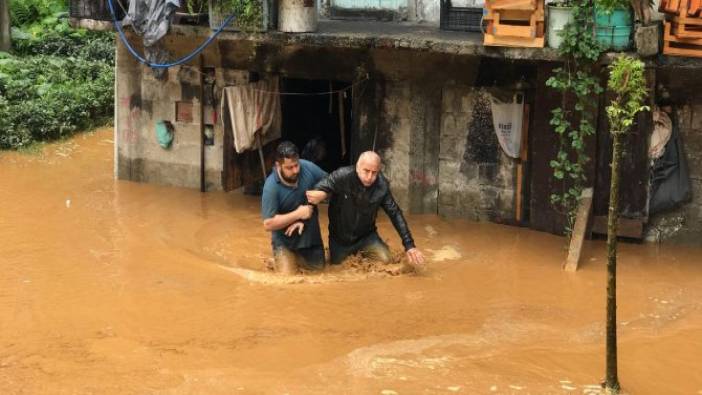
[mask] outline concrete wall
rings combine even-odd
[[[439,213],[445,216],[469,218],[475,220],[487,220],[499,222],[510,222],[514,216],[515,161],[504,154],[493,131],[489,101],[489,94],[483,90],[475,87],[455,85],[445,87],[443,93],[440,144],[438,193],[439,197]]]
[[[270,74],[291,78],[353,80],[361,69],[371,78],[354,91],[354,123],[351,148],[354,161],[359,152],[375,147],[384,157],[384,172],[389,179],[395,196],[403,210],[414,213],[436,213],[482,220],[507,221],[513,217],[513,163],[502,154],[491,127],[476,121],[490,118],[488,101],[484,91],[474,86],[479,74],[491,84],[500,79],[491,73],[501,69],[492,62],[482,67],[478,58],[394,49],[355,50],[320,47],[254,45],[248,41],[220,40],[205,52],[202,64],[215,70],[215,100],[219,104],[219,93],[224,85],[247,84],[251,71],[263,76]],[[196,188],[200,187],[200,73],[187,67],[169,69],[165,80],[157,80],[150,70],[136,63],[119,44],[117,58],[117,105],[116,109],[117,175],[120,179]],[[223,129],[218,121],[215,130],[215,145],[205,148],[207,190],[222,189],[223,151]],[[173,147],[167,150],[157,145],[153,127],[158,119],[172,121],[176,129]],[[202,38],[170,35],[165,42],[173,60],[186,53]],[[176,122],[176,104],[179,100],[193,104],[193,122]]]
[[[194,188],[200,188],[201,138],[201,104],[200,100],[201,74],[198,67],[174,67],[169,69],[162,79],[157,79],[150,69],[136,62],[123,45],[118,42],[117,54],[115,126],[116,156],[116,176],[120,179]],[[208,190],[221,189],[221,183],[223,136],[221,127],[215,127],[215,145],[205,147],[206,186]],[[168,150],[158,145],[155,134],[155,123],[161,120],[171,121],[175,131],[172,145]],[[176,102],[182,102],[192,105],[192,120],[180,122],[176,119]],[[170,46],[173,59],[191,50],[194,43],[184,43],[178,46]],[[210,108],[206,114],[212,114]]]

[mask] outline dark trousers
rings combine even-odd
[[[276,270],[288,274],[292,274],[296,273],[299,267],[310,270],[320,270],[324,267],[325,257],[323,246],[316,246],[294,250],[283,246],[278,246],[273,248],[273,253],[275,262]]]
[[[388,247],[375,231],[370,234],[350,245],[344,245],[337,242],[330,236],[329,240],[330,256],[331,264],[341,264],[343,260],[352,255],[359,253],[364,257],[380,261],[384,263],[390,262],[391,258],[391,254]]]

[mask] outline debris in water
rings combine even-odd
[[[462,256],[455,248],[451,246],[445,245],[441,249],[437,250],[427,249],[428,252],[432,253],[431,261],[436,262],[448,260],[456,260],[461,258]]]
[[[425,230],[429,236],[429,237],[433,237],[439,233],[432,227],[433,226],[428,225],[426,227],[425,225]]]
[[[398,393],[396,391],[392,390],[382,390],[381,393],[383,395],[398,395]]]
[[[576,387],[570,386],[565,384],[564,383],[561,387],[566,390],[568,391],[572,391],[577,389]]]
[[[515,385],[509,385],[510,388],[515,390],[519,390],[517,391],[524,389],[524,387]]]
[[[69,199],[67,199],[65,203],[66,204],[66,208],[70,208],[71,204],[71,200]]]
[[[451,386],[446,388],[448,389],[448,390],[453,392],[457,392],[460,391],[461,387],[462,386]]]
[[[494,385],[490,387],[490,391],[492,392],[496,392],[498,388],[496,385]]]

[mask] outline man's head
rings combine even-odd
[[[379,155],[372,151],[366,151],[361,154],[356,164],[356,170],[358,178],[365,187],[369,187],[374,184],[380,171],[381,163],[381,159]]]
[[[276,166],[279,172],[280,177],[287,183],[292,184],[296,183],[297,181],[300,169],[299,162],[299,152],[297,147],[292,143],[288,141],[283,141],[278,146],[276,152]]]

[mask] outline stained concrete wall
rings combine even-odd
[[[452,85],[445,87],[443,91],[440,144],[438,189],[439,203],[438,207],[440,215],[501,222],[510,222],[514,217],[514,194],[516,162],[504,154],[493,131],[488,93],[482,89],[470,86]]]
[[[261,75],[278,75],[291,78],[353,80],[365,74],[371,78],[353,90],[355,123],[352,131],[352,161],[361,152],[375,147],[384,158],[384,170],[402,210],[413,213],[434,213],[503,222],[513,217],[513,164],[503,156],[492,131],[473,122],[478,117],[485,117],[486,95],[473,85],[481,72],[479,58],[397,49],[356,49],[286,45],[254,44],[245,40],[219,40],[216,45],[210,46],[198,64],[215,69],[215,98],[225,85],[247,84],[251,72]],[[150,70],[136,63],[120,44],[118,50],[116,126],[117,156],[117,176],[122,179],[196,188],[200,187],[200,74],[187,67],[170,69],[163,81],[155,79]],[[205,147],[207,190],[222,189],[223,151],[223,131],[219,121],[216,125],[215,145]],[[204,37],[169,35],[165,43],[172,59],[184,55]],[[168,120],[174,123],[176,131],[173,147],[167,151],[157,145],[153,126],[157,120]],[[193,104],[193,122],[176,122],[176,101],[187,101]],[[489,72],[485,80],[492,84],[496,77]],[[491,63],[484,69],[499,70]]]
[[[201,180],[201,104],[200,100],[201,74],[198,67],[175,67],[168,69],[163,78],[157,79],[150,69],[138,63],[127,51],[123,44],[118,41],[117,54],[115,126],[116,156],[116,176],[120,179],[194,188],[199,188]],[[205,183],[208,190],[221,189],[221,178],[223,153],[222,148],[223,135],[221,127],[215,127],[215,145],[205,147]],[[172,145],[168,150],[158,145],[155,134],[155,123],[161,120],[170,121],[174,127],[174,137]],[[171,38],[170,49],[174,58],[184,55],[194,48],[195,42]],[[176,102],[184,102],[192,105],[192,120],[180,122],[176,119]],[[206,114],[212,114],[211,108]],[[174,40],[179,45],[172,45]]]

